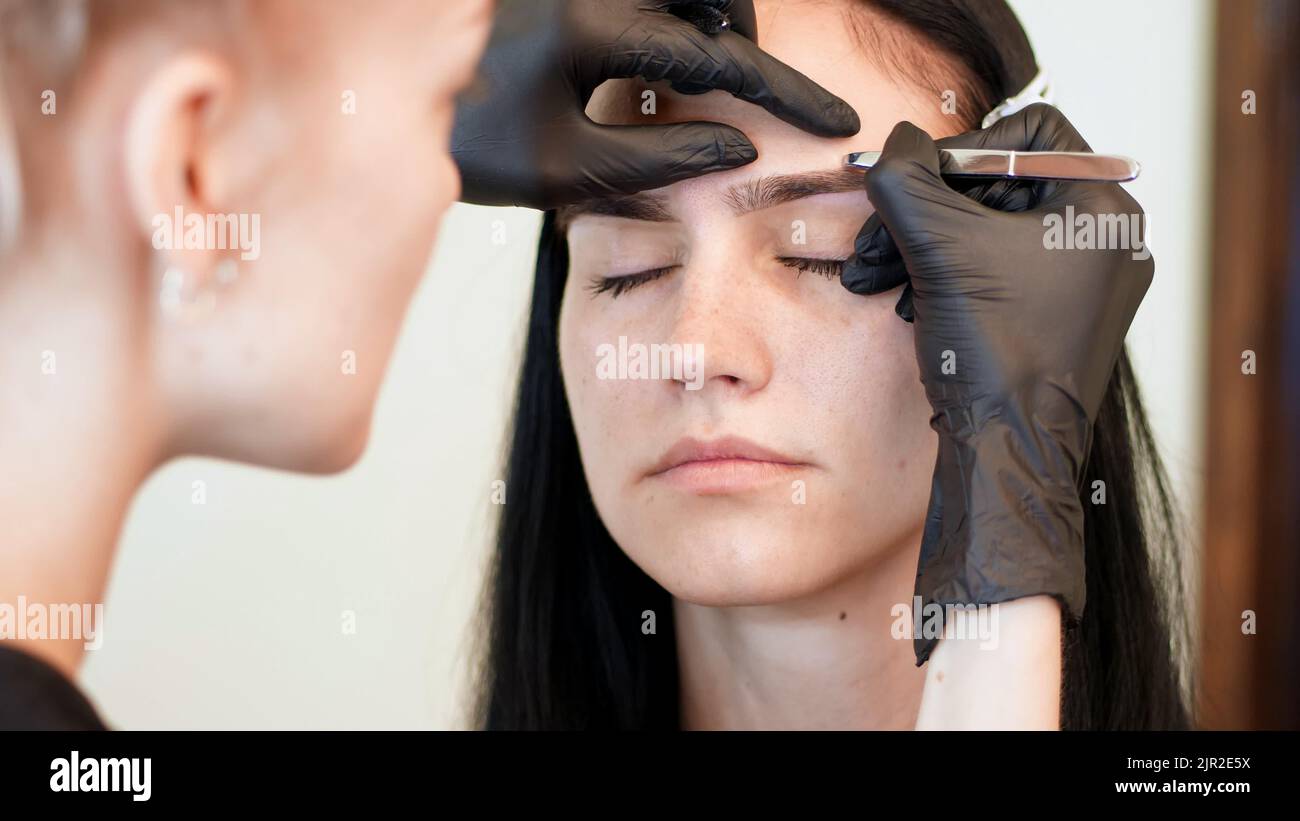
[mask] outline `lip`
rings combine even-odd
[[[667,451],[647,474],[648,478],[661,480],[681,490],[701,495],[718,495],[742,492],[785,479],[811,466],[807,463],[739,437],[728,436],[707,442],[688,437],[680,440]]]

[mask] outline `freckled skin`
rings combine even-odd
[[[767,50],[854,105],[862,118],[863,132],[847,141],[814,138],[720,92],[683,97],[657,85],[657,115],[642,116],[639,81],[614,81],[599,88],[588,111],[597,121],[622,124],[707,119],[738,126],[754,141],[761,157],[752,165],[661,189],[678,224],[647,226],[606,217],[578,217],[570,232],[571,269],[561,312],[560,358],[585,471],[597,509],[616,542],[644,571],[680,599],[703,605],[753,605],[787,601],[821,591],[919,544],[936,451],[929,406],[919,380],[911,328],[893,312],[899,291],[863,298],[816,273],[797,273],[773,260],[789,248],[792,222],[803,220],[810,236],[802,252],[825,258],[846,256],[870,206],[863,192],[825,195],[738,218],[722,203],[727,188],[758,176],[838,169],[848,151],[878,149],[897,120],[910,119],[940,137],[954,128],[922,91],[899,87],[868,62],[842,22],[840,4],[758,3],[760,40]],[[712,438],[734,434],[812,464],[795,477],[805,482],[805,501],[795,503],[789,480],[735,495],[697,496],[646,477],[648,469],[681,437]],[[596,380],[594,351],[624,334],[630,341],[703,343],[706,384],[696,392],[671,382]],[[587,291],[592,278],[624,264],[619,274],[676,263],[674,273],[613,298]]]

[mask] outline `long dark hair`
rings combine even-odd
[[[557,324],[568,267],[567,242],[549,212],[541,229],[531,310],[506,471],[509,497],[502,514],[480,614],[481,652],[475,722],[486,729],[678,729],[679,684],[670,595],[631,561],[611,538],[595,510],[582,468],[559,365]],[[1191,724],[1182,655],[1189,648],[1176,514],[1126,352],[1117,363],[1098,416],[1084,483],[1087,603],[1081,622],[1065,632],[1062,725],[1065,729],[1187,729]],[[1036,61],[1024,31],[1004,0],[864,0],[871,8],[904,25],[966,69],[960,114],[975,126],[983,113],[1021,88],[1036,73]],[[894,61],[919,59],[882,44],[878,57]],[[641,634],[644,612],[654,611],[658,627],[653,635]],[[1092,503],[1092,487],[1104,481],[1106,504]]]

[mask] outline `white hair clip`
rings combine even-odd
[[[981,128],[987,128],[999,120],[1012,115],[1032,104],[1041,102],[1052,104],[1053,96],[1050,80],[1045,70],[1040,69],[1024,88],[1021,92],[1005,100],[985,116],[981,124]]]

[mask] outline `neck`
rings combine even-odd
[[[135,490],[159,460],[159,437],[139,375],[148,369],[126,353],[134,349],[128,321],[115,323],[110,298],[95,304],[95,294],[56,300],[48,296],[68,274],[47,269],[44,287],[21,288],[33,278],[11,275],[0,290],[0,384],[5,385],[5,400],[0,403],[0,581],[0,604],[12,617],[0,636],[6,646],[32,653],[70,677],[76,674],[85,648],[87,619],[95,617],[94,630],[100,630],[94,606],[102,603],[119,532]],[[75,619],[78,638],[70,638],[68,625]]]
[[[741,607],[706,607],[674,599],[674,618],[680,673],[682,725],[684,729],[913,729],[919,709],[925,669],[916,667],[912,640],[894,638],[890,630],[897,618],[890,609],[905,603],[910,613],[920,541],[919,532],[881,560],[828,588],[807,596],[770,605]]]

